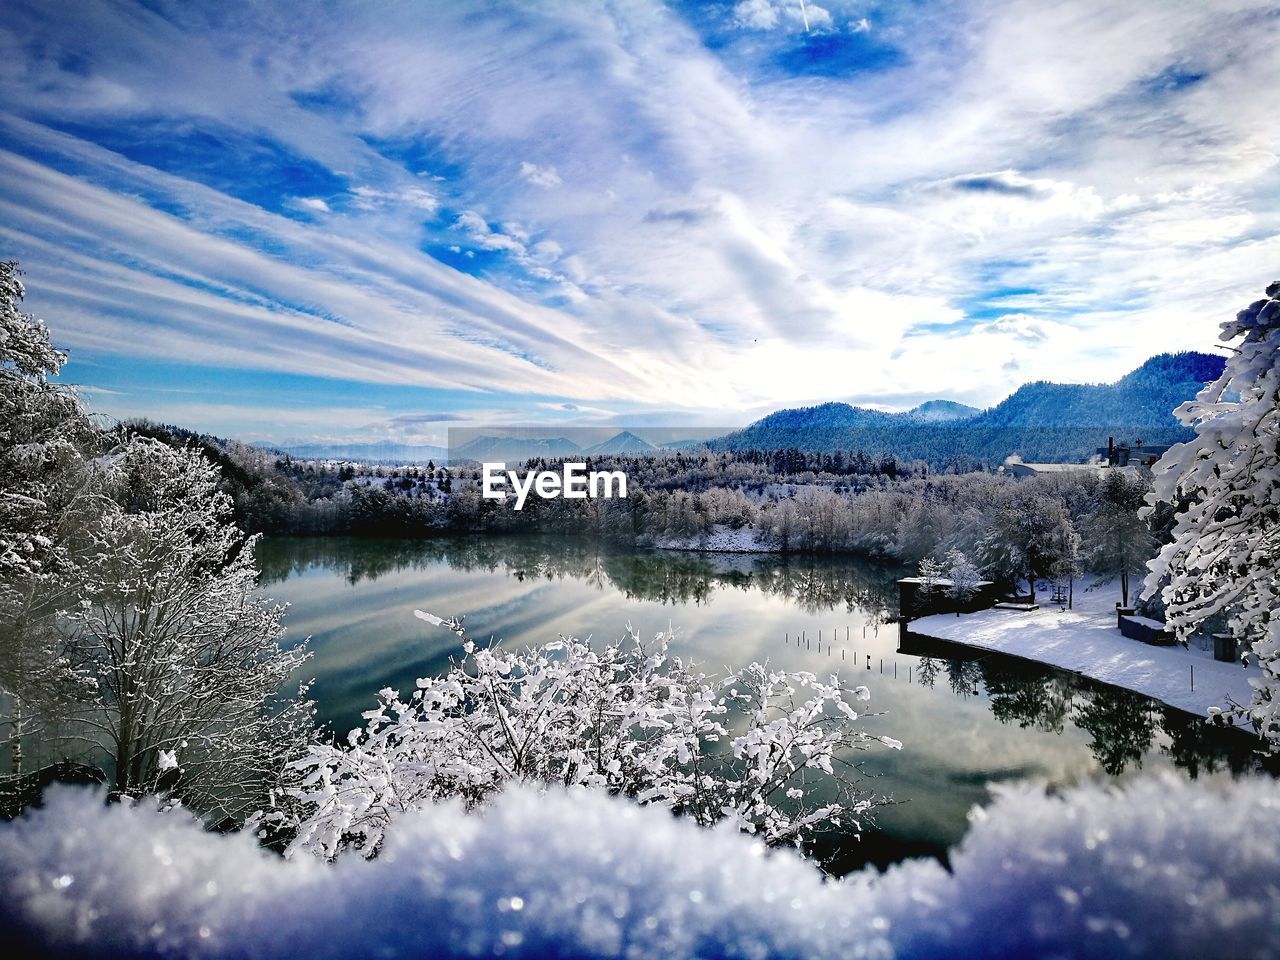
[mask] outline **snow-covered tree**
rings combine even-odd
[[[408,699],[384,689],[364,728],[351,731],[346,743],[317,743],[292,766],[297,778],[262,822],[293,830],[289,854],[304,851],[331,858],[351,847],[373,857],[388,824],[400,815],[444,798],[460,798],[469,806],[481,804],[511,781],[596,789],[667,807],[704,824],[728,820],[774,845],[801,844],[822,829],[853,826],[877,802],[854,785],[848,755],[877,741],[900,748],[898,741],[862,732],[852,703],[869,698],[866,687],[846,690],[834,676],[824,683],[811,673],[784,673],[756,664],[718,681],[693,672],[669,653],[667,635],[646,646],[630,633],[620,641],[598,646],[569,638],[518,652],[476,648],[456,620],[444,623],[462,637],[464,656],[442,677],[421,679]]]
[[[944,563],[945,576],[949,584],[947,590],[949,596],[961,606],[976,594],[982,581],[980,572],[963,551],[953,547],[946,555]]]
[[[1169,625],[1184,637],[1216,614],[1225,614],[1230,631],[1258,658],[1266,675],[1250,704],[1238,706],[1276,750],[1280,747],[1280,425],[1280,281],[1266,287],[1266,295],[1221,326],[1221,341],[1239,341],[1219,378],[1174,412],[1183,422],[1195,428],[1195,439],[1172,447],[1154,467],[1154,482],[1146,510],[1151,514],[1160,500],[1179,505],[1170,541],[1152,562],[1143,589],[1148,596],[1160,590]]]
[[[945,575],[945,570],[943,564],[932,556],[925,556],[920,561],[918,567],[919,578],[924,591],[931,591],[938,586]]]
[[[300,648],[280,649],[282,607],[255,595],[254,538],[247,538],[230,522],[230,498],[218,489],[218,470],[193,449],[178,450],[152,439],[134,438],[112,454],[104,468],[103,483],[113,503],[88,529],[90,544],[83,571],[80,604],[71,616],[80,667],[85,677],[85,704],[77,719],[111,755],[112,787],[121,794],[138,795],[156,790],[162,778],[185,803],[210,816],[236,815],[250,805],[259,806],[289,759],[299,753],[311,737],[311,706],[300,692],[292,697],[280,691],[308,655]]]
[[[0,261],[0,691],[8,695],[13,772],[21,772],[23,738],[31,729],[38,711],[47,714],[65,702],[72,673],[55,622],[58,612],[73,600],[79,535],[97,505],[88,464],[98,437],[76,394],[48,379],[59,372],[67,357],[53,346],[44,323],[19,310],[25,292],[17,265]]]
[[[1124,607],[1129,607],[1130,576],[1145,572],[1147,564],[1157,549],[1142,510],[1150,484],[1144,477],[1129,477],[1120,469],[1113,468],[1108,470],[1098,491],[1096,506],[1085,521],[1084,529],[1088,540],[1087,558],[1090,567],[1099,577],[1099,583],[1106,583],[1119,576]]]
[[[1056,592],[1060,593],[1065,582],[1067,588],[1066,604],[1073,607],[1074,581],[1081,573],[1081,549],[1082,539],[1069,517],[1064,517],[1054,533],[1052,555],[1049,567],[1049,574],[1054,580]]]
[[[1035,601],[1037,577],[1050,576],[1056,554],[1057,533],[1068,520],[1061,501],[1024,483],[1019,483],[1014,490],[993,512],[979,546],[985,569],[994,579],[1012,581],[1024,578],[1028,581],[1031,601]]]

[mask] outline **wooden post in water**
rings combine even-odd
[[[1194,692],[1194,665],[1191,665],[1190,669],[1191,689]]]

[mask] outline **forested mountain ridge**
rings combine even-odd
[[[973,426],[1072,427],[1145,426],[1150,432],[1179,426],[1171,411],[1181,403],[1192,398],[1204,384],[1218,378],[1225,363],[1224,357],[1200,353],[1189,352],[1155,356],[1113,384],[1064,384],[1042,381],[1025,384],[1003,401],[974,418]]]
[[[1193,434],[1172,416],[1173,408],[1194,397],[1204,384],[1218,377],[1225,362],[1222,357],[1194,352],[1157,355],[1112,384],[1061,384],[1042,381],[1026,384],[993,408],[947,419],[920,415],[937,405],[935,401],[904,413],[891,413],[832,402],[812,407],[780,410],[712,444],[721,449],[863,450],[870,454],[893,454],[906,460],[921,459],[939,466],[957,457],[971,457],[991,465],[1013,454],[1036,461],[1069,462],[1086,459],[1112,435],[1119,441],[1143,440],[1148,443],[1171,443],[1187,439]]]

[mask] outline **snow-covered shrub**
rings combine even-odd
[[[1190,782],[1169,777],[1132,781],[1119,791],[1089,785],[1052,796],[1030,786],[1000,788],[950,858],[950,871],[932,860],[907,861],[882,875],[871,869],[834,884],[788,850],[766,853],[763,843],[725,827],[708,830],[597,791],[543,792],[514,787],[475,815],[457,802],[406,814],[388,831],[383,855],[371,861],[352,856],[330,864],[308,857],[287,861],[260,850],[250,835],[210,835],[183,814],[160,814],[147,805],[106,807],[89,791],[56,789],[46,806],[0,828],[0,948],[8,956],[256,958],[477,957],[773,957],[968,960],[1039,957],[1251,960],[1280,956],[1280,791],[1272,779]]]
[[[1217,614],[1225,613],[1230,631],[1259,658],[1266,676],[1250,704],[1238,707],[1275,749],[1280,747],[1280,580],[1280,281],[1267,287],[1265,296],[1222,325],[1221,341],[1240,340],[1219,378],[1174,413],[1197,431],[1195,439],[1172,447],[1154,467],[1154,487],[1147,499],[1149,516],[1161,501],[1179,505],[1171,540],[1150,563],[1144,593],[1162,592],[1168,624],[1183,637]]]
[[[835,676],[824,682],[812,673],[784,673],[758,664],[716,680],[694,672],[669,652],[666,634],[647,646],[629,632],[622,640],[599,646],[569,638],[520,652],[477,648],[455,620],[447,622],[463,639],[464,656],[442,677],[420,679],[410,697],[385,688],[362,729],[352,730],[345,743],[318,743],[292,765],[297,778],[280,793],[277,809],[264,815],[263,823],[293,831],[289,854],[304,851],[332,858],[348,847],[373,857],[389,823],[409,811],[449,797],[474,807],[512,781],[596,789],[659,805],[706,825],[727,819],[771,845],[801,844],[818,830],[856,826],[876,801],[857,788],[847,754],[877,742],[899,748],[898,741],[863,733],[851,703],[870,697],[865,686],[846,691]]]

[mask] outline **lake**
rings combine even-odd
[[[966,832],[968,810],[989,798],[989,785],[1030,779],[1058,787],[1086,780],[1120,780],[1141,771],[1176,770],[1181,777],[1256,768],[1250,737],[1209,728],[1197,719],[1131,694],[1037,665],[902,636],[895,622],[897,568],[852,559],[625,550],[577,540],[493,537],[416,540],[323,537],[265,539],[258,550],[264,594],[288,603],[288,643],[309,637],[314,656],[306,667],[320,719],[340,734],[357,725],[383,686],[409,691],[418,677],[442,673],[460,649],[457,636],[414,618],[415,607],[441,616],[464,615],[469,635],[480,642],[492,636],[506,647],[546,643],[561,634],[605,640],[620,637],[629,623],[642,638],[673,627],[678,632],[672,651],[712,674],[760,660],[788,670],[832,671],[872,690],[867,730],[903,741],[901,752],[879,747],[858,755],[870,789],[895,801],[875,811],[875,822],[859,840],[837,839],[818,852],[833,873],[921,854],[942,857]]]

